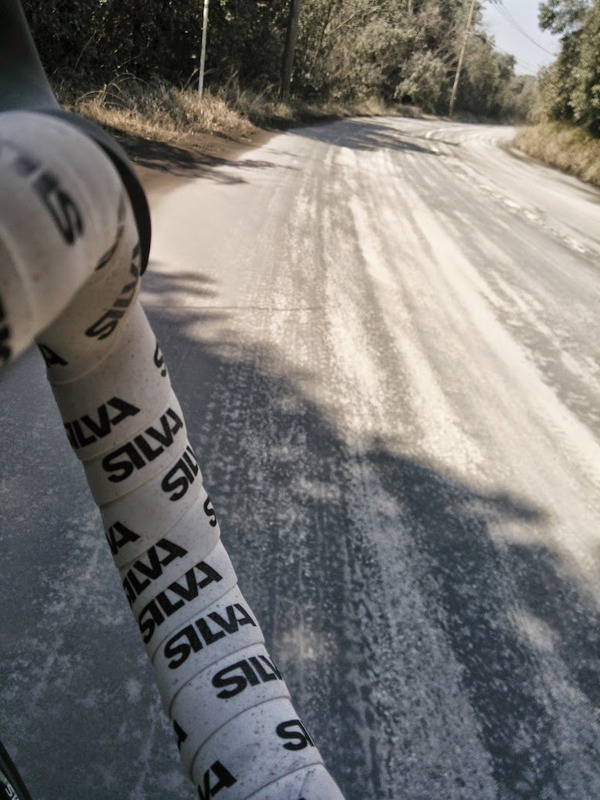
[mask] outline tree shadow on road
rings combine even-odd
[[[243,172],[256,169],[268,169],[277,166],[269,161],[247,158],[242,161],[238,158],[243,151],[254,146],[250,141],[246,142],[214,134],[198,135],[176,144],[168,142],[151,140],[119,130],[108,128],[109,132],[117,139],[137,167],[152,170],[145,177],[151,182],[162,176],[175,179],[200,177],[217,183],[230,184],[244,183]],[[235,168],[235,175],[223,168]],[[258,138],[258,142],[266,140],[266,135]]]
[[[435,156],[439,154],[430,147],[418,143],[415,139],[424,137],[415,137],[393,125],[380,120],[360,118],[338,121],[335,126],[314,126],[307,128],[303,128],[293,132],[297,135],[345,148],[349,148],[363,151],[388,150],[413,152]]]
[[[544,511],[505,491],[484,492],[427,464],[402,455],[380,438],[359,447],[348,442],[331,418],[299,388],[308,379],[259,342],[242,342],[229,335],[225,311],[151,304],[149,315],[162,343],[208,487],[221,517],[224,541],[277,660],[347,799],[524,798],[593,797],[600,792],[600,731],[596,714],[599,697],[599,609],[549,547],[528,543],[527,531],[547,525]],[[175,277],[155,276],[153,294],[175,297],[182,286]],[[197,278],[198,298],[212,295],[218,288]],[[503,528],[516,526],[525,534],[518,544],[503,535]]]

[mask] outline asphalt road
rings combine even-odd
[[[152,197],[156,239],[142,297],[161,341],[234,565],[292,695],[348,800],[598,800],[600,784],[600,192],[497,146],[511,138],[510,128],[377,118],[339,122],[288,132],[197,179],[157,185]],[[13,752],[37,800],[168,800],[194,796],[187,784],[89,494],[62,432],[37,353],[30,353],[0,377],[2,403],[0,597],[0,736]]]

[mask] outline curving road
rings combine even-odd
[[[283,134],[196,179],[156,185],[152,194],[156,238],[143,296],[165,353],[240,582],[259,619],[304,718],[348,800],[595,800],[600,792],[600,192],[509,151],[510,128],[387,118],[345,120]],[[2,583],[1,587],[0,737],[10,744],[38,800],[72,797],[160,800],[192,796],[178,772],[177,757],[86,489],[63,439],[36,354],[30,354],[0,379],[6,418],[0,473]]]

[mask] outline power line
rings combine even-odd
[[[494,44],[494,50],[508,56],[510,56],[515,59],[517,65],[529,71],[534,74],[539,71],[539,65],[534,64],[523,59],[518,56],[503,49]]]
[[[498,52],[511,57],[520,65],[535,72],[539,71],[539,65],[527,60],[520,57],[500,47],[494,42],[493,49]]]
[[[543,51],[552,56],[555,57],[557,54],[549,50],[533,39],[520,25],[512,16],[504,6],[502,0],[498,3],[494,3],[493,7],[497,9],[500,14],[504,17],[507,22],[532,43]]]

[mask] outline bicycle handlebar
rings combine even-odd
[[[344,800],[293,706],[283,678],[266,651],[262,631],[239,589],[235,572],[221,541],[217,517],[209,499],[160,348],[137,298],[145,255],[131,194],[109,149],[68,116],[10,109],[0,115],[0,367],[36,341],[46,362],[47,373],[71,446],[83,465],[89,485],[101,513],[107,539],[172,723],[185,769],[204,800],[221,792],[224,800]]]
[[[83,465],[89,485],[101,512],[108,542],[175,730],[182,760],[202,799],[223,791],[223,799],[338,800],[343,796],[323,766],[318,750],[292,705],[283,678],[267,652],[260,627],[237,585],[237,577],[221,542],[217,517],[202,484],[202,477],[158,344],[138,300],[141,254],[132,210],[118,173],[95,143],[62,119],[46,118],[41,138],[39,115],[27,112],[10,112],[0,115],[0,179],[4,188],[0,202],[0,301],[5,316],[4,360],[9,361],[36,339],[46,362],[47,373],[71,445]]]

